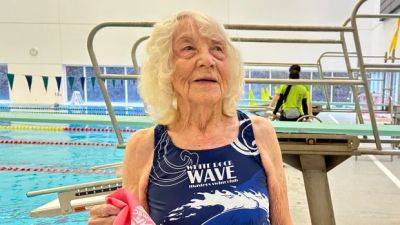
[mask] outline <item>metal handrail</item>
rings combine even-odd
[[[120,146],[124,143],[121,133],[119,131],[119,125],[116,120],[108,93],[105,88],[104,79],[123,79],[124,77],[116,75],[103,75],[100,70],[98,64],[93,48],[93,40],[96,33],[100,30],[106,27],[150,27],[154,25],[154,22],[109,22],[100,24],[93,28],[89,35],[87,44],[90,57],[96,73],[99,79],[99,86],[105,99],[107,109],[112,121],[114,130],[115,130],[118,142]],[[290,31],[304,31],[327,32],[348,32],[352,31],[352,28],[325,26],[290,26],[268,25],[255,25],[233,24],[224,25],[226,29],[249,30],[267,30]],[[339,44],[339,41],[323,40],[307,41],[300,39],[276,39],[248,38],[250,39],[243,38],[239,38],[236,40],[245,41],[270,42],[280,42],[286,43],[290,41],[295,41],[299,43],[306,42],[306,43],[319,42],[327,43],[328,42],[334,42],[334,44]],[[147,38],[142,38],[136,42],[132,49],[132,60],[136,71],[139,70],[135,54],[134,54],[139,44]],[[124,78],[135,79],[133,76]]]
[[[347,19],[343,25],[345,28],[350,21],[352,29],[354,29],[352,33],[353,33],[353,37],[358,61],[360,74],[364,82],[365,93],[367,100],[371,123],[373,130],[374,137],[376,141],[376,145],[378,149],[382,149],[381,141],[380,140],[379,133],[375,116],[375,113],[373,109],[373,105],[372,96],[369,90],[369,86],[367,77],[366,72],[366,68],[374,66],[378,68],[392,68],[387,65],[385,67],[381,65],[373,64],[365,64],[364,61],[362,51],[358,29],[356,18],[400,18],[399,14],[395,15],[381,14],[373,15],[361,14],[357,14],[360,8],[367,0],[359,0],[355,6],[349,19]]]
[[[361,46],[359,41],[359,37],[357,27],[355,20],[359,7],[367,0],[359,0],[353,10],[352,15],[345,23],[342,27],[332,26],[303,26],[261,25],[239,24],[224,24],[225,29],[244,30],[295,31],[318,32],[338,32],[342,34],[345,32],[349,32],[353,33],[354,39],[356,46],[357,57],[359,58],[360,65],[360,71],[363,82],[349,80],[349,84],[359,85],[360,84],[364,85],[366,90],[367,100],[369,110],[371,111],[372,107],[372,99],[368,89],[369,88],[365,72],[365,67],[361,57],[362,57]],[[111,26],[118,27],[150,27],[154,25],[154,22],[111,22],[100,24],[91,31],[88,38],[88,49],[90,57],[95,68],[96,74],[99,78],[99,85],[105,99],[107,108],[113,124],[117,137],[119,145],[123,144],[122,136],[118,131],[120,130],[113,111],[109,97],[104,84],[104,80],[107,76],[101,74],[93,48],[93,40],[96,33],[102,28]],[[238,41],[249,40],[247,41],[268,42],[274,42],[281,41],[285,43],[291,41],[300,42],[305,39],[299,39],[257,38],[258,39],[252,38],[239,38]],[[373,111],[370,112],[371,122],[374,132],[374,136],[377,141],[377,147],[380,148],[381,146],[379,139],[379,134],[377,130],[376,122]],[[344,40],[339,40],[341,41],[334,40],[335,44],[338,44],[344,42]],[[331,81],[326,81],[318,83],[326,84],[331,83]],[[274,81],[270,80],[272,83],[279,83],[282,81]],[[351,22],[351,27],[347,27],[347,23]],[[304,81],[294,81],[293,83],[299,82],[301,83]],[[284,83],[290,83],[286,79]],[[339,81],[334,81],[338,84],[340,84]],[[118,78],[113,75],[112,74],[113,78]],[[318,82],[319,81],[314,81],[311,83]],[[139,70],[136,65],[136,70]],[[376,14],[374,18],[378,17]],[[369,18],[371,16],[364,16]],[[306,42],[311,43],[312,41]]]
[[[294,64],[300,65],[302,67],[315,67],[315,69],[318,65],[317,64],[309,63],[281,63],[263,62],[244,62],[243,64],[246,66],[260,66],[283,67],[290,66]]]
[[[250,42],[261,43],[259,42],[268,43],[298,43],[317,44],[341,44],[340,40],[330,39],[294,39],[274,38],[253,38],[237,37],[233,37],[230,39],[234,42]]]

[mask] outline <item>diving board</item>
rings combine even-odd
[[[359,136],[369,135],[373,135],[372,127],[368,124],[349,124],[323,123],[296,123],[285,121],[272,121],[273,126],[276,132],[281,133],[295,133],[318,134],[341,134]],[[381,136],[400,136],[400,125],[377,125]]]

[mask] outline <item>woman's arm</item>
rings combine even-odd
[[[137,131],[128,142],[125,151],[125,155],[123,165],[123,186],[132,192],[133,195],[139,198],[139,202],[147,209],[146,192],[148,176],[150,170],[149,165],[151,166],[152,161],[153,133],[153,129],[147,129],[145,130]],[[112,225],[117,215],[121,210],[111,204],[101,204],[93,207],[90,211],[90,215],[88,221],[88,225]]]
[[[283,167],[281,151],[275,131],[272,125],[268,120],[261,117],[255,117],[257,116],[251,118],[253,124],[253,128],[257,145],[260,152],[260,155],[264,169],[267,175],[270,203],[270,219],[273,225],[292,225],[292,221],[290,216],[285,175]]]
[[[132,194],[139,199],[140,204],[147,210],[147,188],[148,180],[153,159],[153,153],[154,129],[152,128],[136,131],[135,133],[128,142],[125,150],[125,154],[123,162],[123,172],[122,177],[123,183],[123,187],[131,191]]]

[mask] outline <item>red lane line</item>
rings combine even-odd
[[[11,140],[5,139],[7,140],[0,140],[0,144],[30,144],[49,145],[76,145],[91,146],[95,146],[110,147],[114,146],[113,144],[109,143],[103,143],[83,142],[73,142],[53,141],[44,141],[24,140]]]
[[[2,166],[1,168],[0,166],[0,171],[6,171],[25,172],[35,172],[54,173],[70,173],[89,174],[112,174],[113,172],[109,170],[102,170],[82,169],[77,169],[57,168],[53,168],[43,167],[39,168],[21,167],[8,167]]]

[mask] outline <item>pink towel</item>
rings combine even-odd
[[[139,203],[137,199],[130,193],[125,188],[120,188],[112,193],[106,197],[106,202],[120,209],[121,210],[116,217],[114,221],[113,225],[156,225],[144,209]]]

